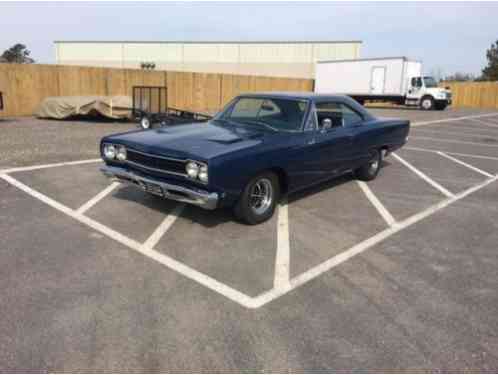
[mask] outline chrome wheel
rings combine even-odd
[[[249,203],[251,209],[255,214],[260,215],[266,212],[272,204],[273,198],[273,189],[270,180],[264,178],[257,181],[253,186],[249,197],[250,199]]]
[[[379,168],[379,161],[377,157],[375,159],[370,162],[369,167],[369,173],[371,174],[375,174],[377,169]]]

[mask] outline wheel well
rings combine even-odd
[[[286,194],[288,191],[288,177],[284,169],[276,167],[274,168],[269,169],[269,171],[275,173],[277,176],[279,180],[280,188],[282,194]]]
[[[424,95],[421,99],[421,101],[422,101],[427,98],[429,98],[434,101],[435,100],[433,96],[429,94]]]
[[[382,157],[384,157],[388,155],[389,153],[389,146],[385,145],[381,147],[380,146],[380,150],[382,154]]]

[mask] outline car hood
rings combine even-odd
[[[205,123],[198,123],[159,128],[143,131],[130,132],[106,137],[103,141],[118,143],[137,150],[143,152],[178,158],[194,158],[206,160],[226,153],[258,145],[263,142],[267,131],[248,126],[242,126],[231,123],[223,123],[216,121],[212,121]]]

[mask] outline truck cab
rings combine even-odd
[[[414,76],[409,79],[405,102],[406,105],[417,106],[425,110],[430,110],[434,109],[439,110],[444,110],[447,106],[451,104],[452,96],[451,91],[445,88],[439,87],[435,79],[430,76]]]

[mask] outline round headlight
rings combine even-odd
[[[120,161],[125,161],[127,157],[127,155],[126,148],[123,146],[118,146],[117,151],[116,158]]]
[[[198,176],[199,180],[200,180],[203,182],[208,182],[208,169],[206,165],[202,165],[200,168],[200,170]]]
[[[114,145],[110,144],[106,144],[104,147],[104,156],[108,159],[114,159],[116,155],[116,149]]]
[[[199,166],[197,163],[193,162],[189,162],[188,164],[187,162],[186,169],[187,175],[191,178],[196,179],[199,173]]]

